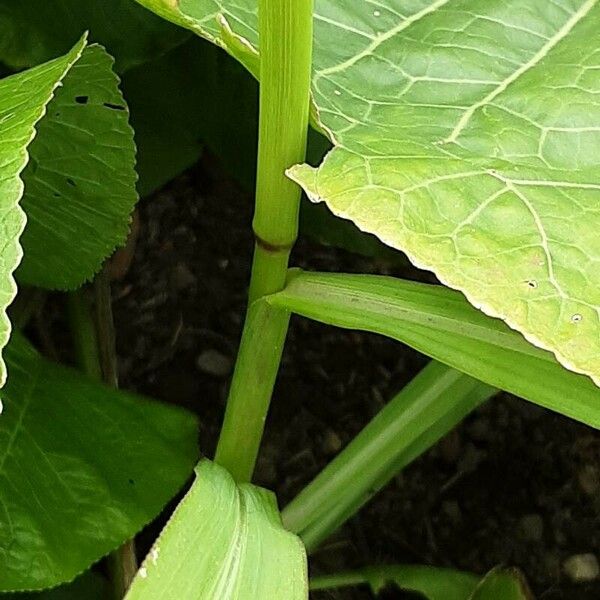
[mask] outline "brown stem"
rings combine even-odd
[[[103,381],[113,387],[118,388],[118,375],[111,291],[110,280],[106,267],[99,273],[94,282],[94,291],[96,315],[96,327],[99,357]],[[135,541],[133,539],[126,542],[109,556],[110,572],[115,598],[123,598],[135,576],[138,567],[135,548]]]

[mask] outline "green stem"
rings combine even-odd
[[[96,277],[94,281],[95,323],[98,341],[97,350],[98,348],[99,359],[103,381],[112,387],[118,388],[118,370],[117,365],[114,323],[112,309],[112,298],[110,282],[106,270],[102,270]]]
[[[297,237],[300,188],[285,176],[285,169],[304,160],[308,124],[312,45],[312,20],[313,0],[259,0],[260,63],[260,110],[256,202],[253,226],[256,241],[249,292],[249,306],[215,460],[230,471],[238,481],[249,481],[252,476],[289,321],[289,313],[267,306],[260,298],[283,289],[286,280],[289,255]]]
[[[91,317],[92,306],[84,288],[67,295],[67,307],[76,359],[81,370],[93,379],[102,381],[102,374],[95,323]]]
[[[259,137],[256,198],[256,206],[253,225],[256,235],[270,250],[283,252],[292,246],[297,236],[300,191],[297,185],[286,177],[285,170],[291,166],[304,160],[305,155],[308,124],[312,45],[312,0],[259,0],[260,58],[260,94]]]
[[[309,587],[311,591],[318,591],[350,586],[355,586],[368,583],[367,577],[360,571],[350,571],[346,572],[341,572],[329,575],[324,575],[311,577],[309,581]]]
[[[299,534],[310,552],[322,541],[349,518],[406,465],[421,454],[459,422],[472,410],[495,392],[493,388],[440,363],[432,361],[406,387],[401,390],[359,434],[284,510],[282,516],[284,524],[288,529]]]
[[[91,304],[84,288],[68,295],[68,312],[77,360],[83,372],[92,378],[103,382],[113,387],[118,387],[118,381],[114,326],[112,310],[110,283],[104,270],[96,278],[94,285],[94,293],[96,320],[92,316]],[[134,540],[128,540],[119,548],[114,551],[107,557],[109,570],[113,588],[113,595],[116,600],[123,598],[133,579],[137,570],[137,563]]]
[[[216,462],[227,468],[237,482],[250,481],[253,471],[263,431],[267,413],[284,343],[289,319],[289,313],[270,307],[263,299],[253,303],[249,309],[230,390],[226,413],[215,458]]]

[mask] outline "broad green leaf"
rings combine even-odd
[[[196,481],[178,507],[143,563],[127,595],[125,600],[243,600],[247,599],[298,600],[306,598],[308,589],[305,552],[300,540],[282,527],[275,499],[271,492],[249,484],[236,485],[227,470],[204,459],[196,468]]]
[[[158,56],[185,40],[188,34],[156,17],[129,0],[62,0],[58,3],[45,0],[0,0],[0,61],[14,68],[20,69],[33,66],[66,52],[85,31],[90,31],[90,39],[103,45],[115,57],[118,70],[123,71]]]
[[[411,282],[384,276],[307,273],[293,271],[285,290],[266,298],[273,305],[332,325],[375,332],[401,341],[441,362],[493,386],[506,390],[540,405],[600,429],[600,391],[587,377],[564,370],[550,353],[534,347],[499,320],[490,319],[470,305],[460,293],[443,287]]]
[[[186,412],[100,385],[73,371],[46,361],[19,335],[15,335],[6,349],[9,376],[7,385],[0,393],[4,407],[0,422],[0,591],[35,590],[70,581],[92,563],[130,538],[155,516],[181,487],[191,472],[197,456],[195,419]]]
[[[72,289],[91,279],[116,246],[123,244],[129,231],[130,214],[137,199],[133,131],[129,125],[127,107],[118,87],[118,80],[112,71],[112,58],[98,45],[88,47],[67,74],[48,107],[45,117],[37,124],[37,135],[29,147],[30,160],[22,175],[25,188],[22,206],[27,215],[27,226],[21,240],[25,256],[16,276],[21,282],[54,289]]]
[[[387,587],[392,584],[404,591],[413,592],[427,600],[528,600],[532,599],[526,583],[518,569],[494,569],[482,578],[470,573],[444,568],[421,565],[386,565],[388,566],[369,567],[353,572],[322,576],[311,578],[311,589],[316,590],[330,589],[349,585],[368,584],[375,594],[379,594]]]
[[[39,592],[27,592],[11,593],[2,595],[2,600],[110,600],[113,596],[111,588],[108,581],[104,577],[93,571],[87,571],[72,582],[55,588]]]
[[[0,250],[0,353],[7,342],[10,334],[10,325],[5,310],[16,294],[16,288],[12,274],[22,259],[22,251],[19,241],[26,220],[25,215],[19,205],[24,188],[20,175],[28,162],[27,147],[35,134],[35,125],[44,114],[47,104],[69,70],[81,55],[85,43],[82,39],[66,56],[26,72],[0,80],[0,228],[2,243]],[[0,386],[4,383],[6,376],[5,366],[0,356]]]
[[[597,234],[600,223],[600,126],[600,47],[597,42],[600,13],[598,0],[531,0],[525,5],[517,0],[418,0],[386,0],[358,3],[316,0],[313,92],[315,120],[336,146],[318,169],[298,165],[288,171],[314,202],[325,202],[334,214],[352,221],[387,244],[404,251],[417,266],[432,270],[444,284],[462,291],[474,306],[518,329],[532,344],[552,351],[564,366],[600,381],[600,247]],[[249,58],[257,52],[256,2],[249,0],[138,0],[222,46],[253,70]],[[247,49],[245,54],[232,50],[232,37]]]

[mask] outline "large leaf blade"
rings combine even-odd
[[[600,107],[595,95],[600,87],[598,52],[582,50],[600,22],[600,12],[595,1],[573,0],[557,6],[533,0],[524,11],[522,4],[472,1],[462,7],[440,0],[412,6],[400,4],[405,18],[391,14],[392,2],[379,11],[366,10],[360,29],[373,37],[370,41],[352,32],[345,34],[357,42],[343,57],[335,56],[329,44],[316,68],[312,89],[325,127],[330,130],[337,146],[316,172],[300,167],[290,172],[315,201],[325,201],[332,211],[406,253],[415,264],[433,271],[446,285],[461,290],[475,306],[522,332],[535,345],[553,351],[563,365],[600,380],[600,281],[595,263],[600,256],[594,233],[600,223],[598,165]],[[341,34],[344,21],[334,17],[327,26]]]
[[[370,331],[391,337],[407,344],[441,362],[495,387],[506,390],[545,407],[600,429],[600,391],[587,377],[570,372],[560,366],[550,353],[534,347],[500,321],[488,318],[470,305],[460,293],[443,287],[417,283],[381,276],[294,272],[284,290],[267,298],[269,303],[307,317],[338,326]]]
[[[299,539],[282,527],[275,500],[271,492],[249,484],[236,485],[227,470],[204,459],[196,469],[196,481],[159,537],[139,571],[126,597],[127,600],[158,598],[165,600],[224,600],[242,598],[267,598],[275,600],[299,600],[307,597],[307,580],[305,552]]]
[[[313,91],[315,123],[336,146],[318,169],[297,165],[288,172],[315,202],[325,202],[336,215],[346,218],[389,245],[404,251],[417,266],[434,271],[442,282],[463,292],[473,305],[492,316],[501,318],[535,345],[553,352],[561,363],[600,382],[600,249],[596,233],[600,224],[598,167],[600,143],[600,53],[596,43],[600,9],[596,0],[529,1],[525,8],[521,2],[425,0],[412,3],[394,0],[354,5],[333,0],[316,0]],[[222,46],[253,70],[247,59],[258,46],[255,4],[249,0],[197,1],[140,0],[145,4]],[[247,54],[236,52],[232,38],[247,47]]]
[[[11,591],[40,589],[71,580],[91,564],[132,536],[156,515],[183,484],[190,473],[197,456],[195,419],[185,412],[100,385],[73,371],[46,361],[19,335],[13,337],[6,351],[9,374],[8,383],[0,393],[4,408],[0,426],[0,591]]]

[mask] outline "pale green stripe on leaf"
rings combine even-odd
[[[487,317],[472,307],[459,292],[442,287],[412,282],[384,276],[293,272],[285,289],[267,298],[272,305],[333,325],[370,331],[388,336],[407,344],[441,362],[493,386],[506,390],[545,407],[600,429],[598,407],[600,392],[588,377],[570,372],[561,367],[550,353],[534,347],[500,321]]]
[[[301,600],[306,598],[308,589],[305,552],[299,538],[283,529],[274,496],[268,491],[249,484],[237,485],[227,471],[215,464],[203,459],[196,469],[196,479],[191,489],[179,505],[143,563],[126,597],[127,600],[251,600],[259,598],[274,600]]]

